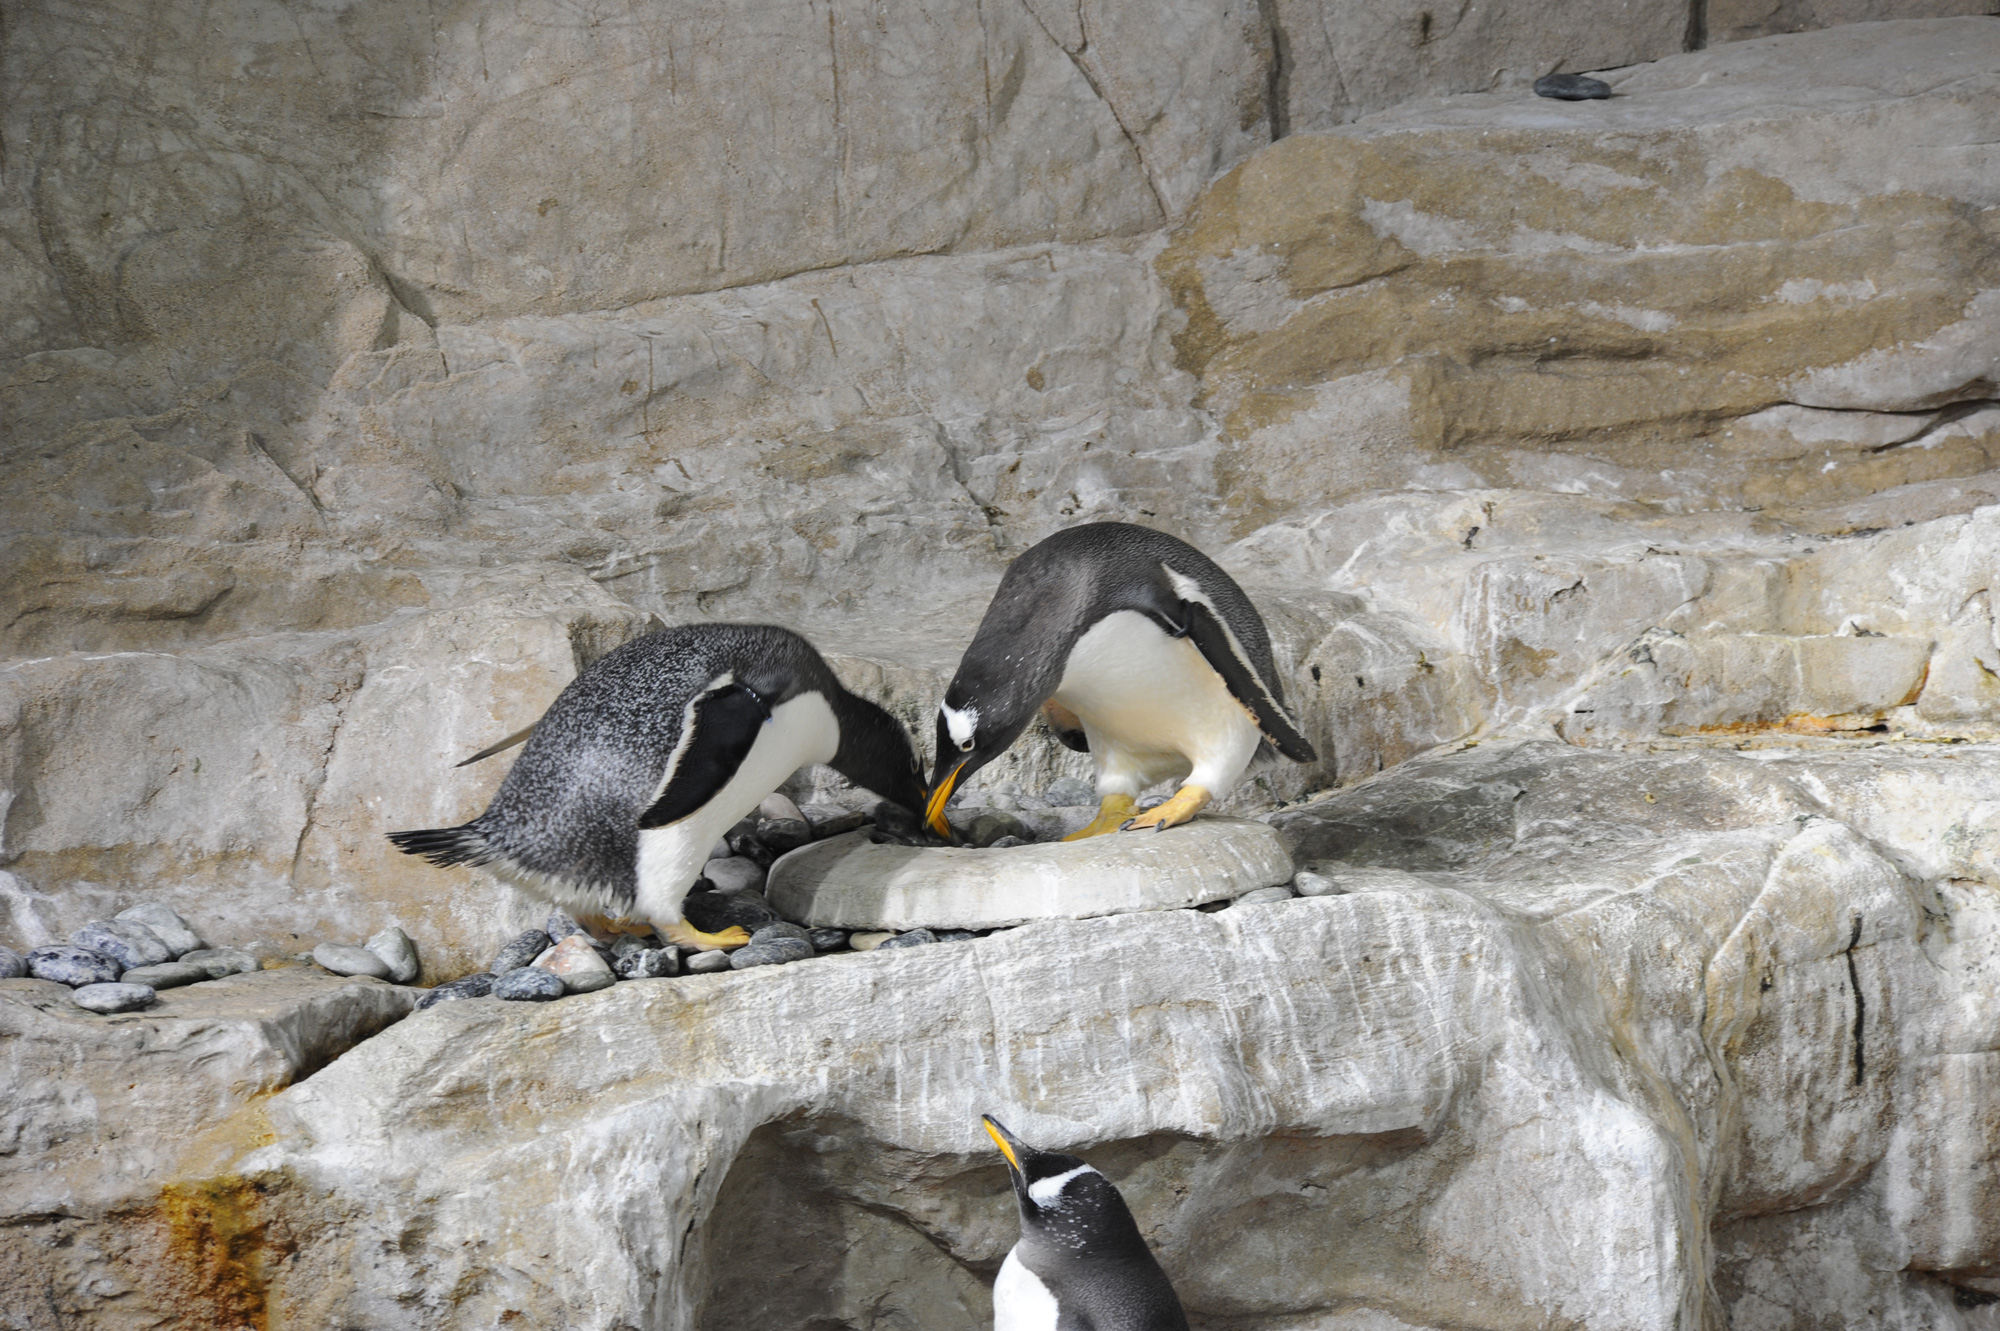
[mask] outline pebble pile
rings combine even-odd
[[[112,1014],[142,1009],[156,1002],[158,991],[260,969],[262,964],[251,952],[230,948],[208,948],[177,913],[162,903],[149,902],[131,907],[112,918],[92,921],[72,933],[67,942],[38,946],[21,955],[0,946],[0,979],[31,977],[68,986],[78,1007],[94,1013]]]
[[[314,947],[309,955],[314,963],[337,975],[375,978],[398,984],[410,984],[418,978],[421,967],[415,944],[400,927],[391,926],[372,936],[359,946],[334,942],[323,942]]]
[[[763,894],[770,866],[780,855],[815,841],[857,830],[873,821],[880,835],[929,836],[889,806],[879,807],[873,816],[827,803],[802,808],[783,795],[772,795],[713,847],[703,873],[682,905],[687,923],[708,934],[739,926],[751,936],[748,944],[735,950],[685,951],[648,932],[619,934],[610,944],[594,939],[568,915],[559,913],[504,945],[487,970],[435,987],[418,1003],[419,1010],[462,999],[487,997],[537,1003],[606,988],[618,982],[703,974],[785,964],[842,950],[868,951],[893,938],[899,948],[976,937],[971,932],[916,930],[905,934],[853,935],[840,928],[809,928],[782,920]],[[981,807],[960,813],[959,835],[973,844],[1024,843],[1062,833],[1082,821],[1075,813],[1050,815],[1058,798],[1075,805],[1096,805],[1089,785],[1074,780],[1051,789],[1050,798],[1005,797],[1007,808]],[[331,969],[366,965],[355,948],[322,944],[313,957]],[[364,950],[376,952],[376,938]]]
[[[608,945],[593,938],[569,916],[559,913],[507,943],[486,970],[436,986],[418,1003],[419,1010],[461,999],[491,997],[512,1001],[545,1002],[630,981],[781,965],[836,951],[887,951],[969,940],[982,935],[964,930],[857,931],[805,927],[781,919],[762,894],[771,863],[787,851],[873,823],[877,839],[943,844],[899,809],[884,804],[871,816],[830,804],[802,809],[783,795],[772,795],[713,848],[703,874],[683,904],[688,923],[707,933],[742,926],[751,942],[735,950],[684,952],[651,934],[622,934]],[[29,976],[68,985],[79,1008],[104,1015],[143,1009],[156,1001],[157,991],[259,970],[262,961],[244,948],[208,948],[175,911],[161,903],[146,902],[77,929],[66,942],[35,947],[24,955],[0,946],[0,980]],[[1063,777],[1040,796],[988,793],[984,803],[951,811],[952,827],[963,844],[992,849],[1058,839],[1084,822],[1097,802],[1089,782]],[[402,929],[390,926],[358,945],[325,941],[312,948],[309,959],[335,974],[412,984],[422,971],[416,945]],[[1257,889],[1207,910],[1276,903],[1343,890],[1331,879],[1302,871],[1292,884]]]

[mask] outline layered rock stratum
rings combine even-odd
[[[25,950],[145,898],[274,961],[400,925],[435,983],[475,970],[543,912],[492,881],[399,857],[381,834],[476,813],[506,764],[451,765],[528,722],[592,659],[666,619],[771,618],[810,632],[848,680],[922,733],[1005,560],[1063,525],[1111,517],[1167,527],[1208,548],[1254,595],[1321,763],[1264,770],[1225,809],[1272,823],[1321,896],[1038,924],[965,942],[630,984],[545,1005],[465,1000],[406,1017],[413,991],[286,967],[165,993],[147,1012],[88,1016],[40,981],[1,980],[0,1313],[22,1327],[978,1327],[1012,1205],[976,1115],[1092,1158],[1122,1185],[1200,1327],[1272,1331],[1552,1327],[1993,1327],[1999,1314],[2000,642],[2000,25],[1972,5],[1266,5],[768,6],[306,10],[244,1],[187,12],[113,3],[27,5],[1,24],[0,942]],[[1087,764],[1037,735],[975,784],[1033,792]],[[1525,90],[1551,69],[1597,70],[1612,99],[1554,103]],[[846,798],[827,772],[806,772],[793,794]]]

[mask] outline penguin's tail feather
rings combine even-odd
[[[440,867],[463,865],[480,866],[495,860],[499,855],[474,823],[450,828],[414,830],[387,833],[388,839],[406,854],[419,856]]]

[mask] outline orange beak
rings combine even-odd
[[[944,810],[967,760],[963,759],[941,779],[929,797],[925,812],[925,822],[936,833],[947,838],[951,837],[951,829],[944,815]]]
[[[1006,1131],[990,1116],[982,1115],[982,1125],[1000,1150],[1017,1173],[1023,1170],[1012,1142]]]

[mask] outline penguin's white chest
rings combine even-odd
[[[1055,1331],[1059,1315],[1058,1301],[1036,1275],[1020,1259],[1017,1251],[1010,1251],[999,1273],[993,1292],[995,1316],[994,1331]]]
[[[660,926],[681,920],[680,905],[716,842],[794,772],[808,764],[830,762],[839,750],[839,725],[826,699],[817,691],[803,693],[775,708],[733,776],[705,805],[675,823],[640,831],[637,873],[636,914]]]
[[[1153,620],[1135,611],[1117,611],[1086,630],[1072,650],[1053,699],[1083,722],[1101,772],[1132,766],[1140,778],[1164,779],[1172,770],[1156,760],[1175,757],[1191,774],[1189,780],[1220,795],[1236,783],[1262,739],[1254,720],[1190,639],[1169,637]]]

